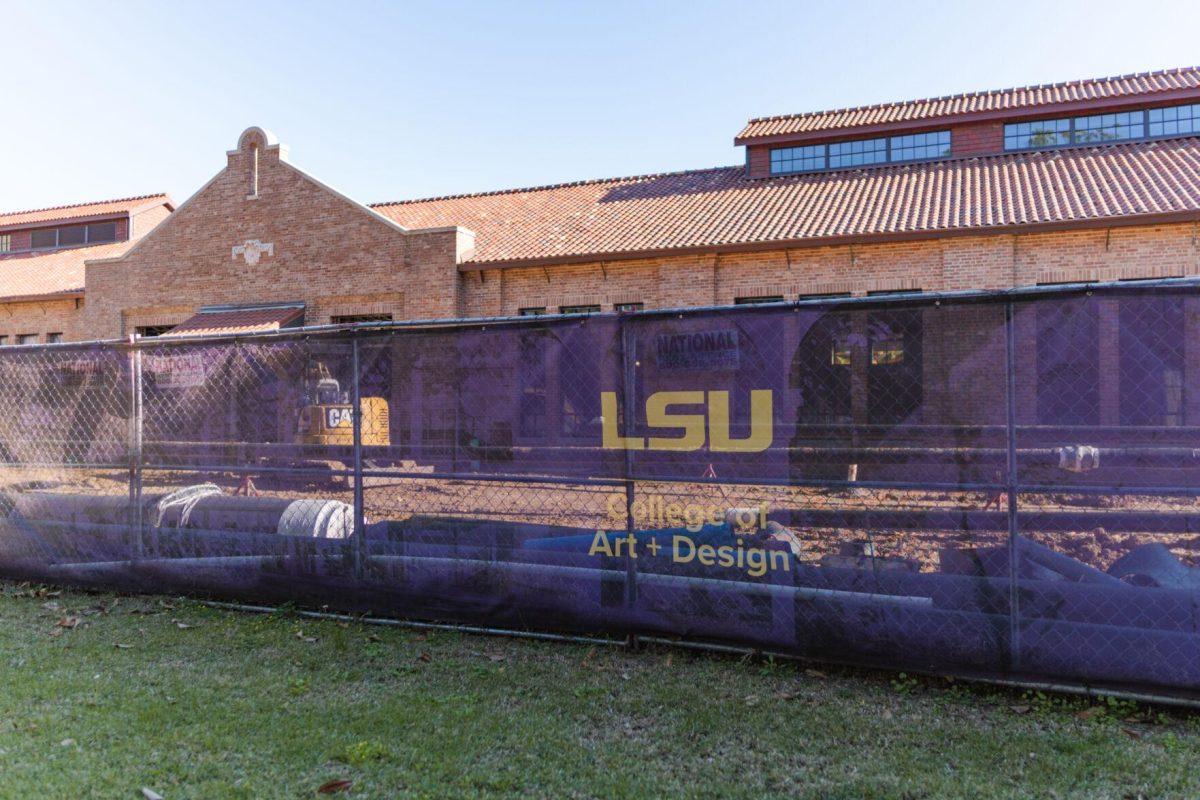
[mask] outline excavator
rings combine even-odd
[[[339,381],[331,375],[325,362],[313,362],[308,371],[304,401],[299,412],[296,433],[296,444],[318,446],[353,446],[353,405],[347,392],[341,389]],[[389,405],[384,397],[360,397],[360,409],[362,417],[362,445],[367,446],[390,446]]]

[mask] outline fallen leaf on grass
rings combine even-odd
[[[132,649],[133,646],[129,644],[119,643],[115,643],[114,646],[117,649]]]
[[[1079,719],[1084,721],[1089,720],[1103,712],[1100,707],[1091,707],[1077,712],[1075,716]]]
[[[776,693],[776,697],[781,700],[790,700],[794,699],[799,696],[799,693],[794,691],[780,691]]]
[[[668,653],[665,662],[665,666],[669,668],[672,664],[673,660],[673,653]]]
[[[506,655],[498,653],[487,654],[490,661],[497,662],[501,662],[506,660]]]
[[[367,642],[378,643],[382,641],[381,637],[375,634],[370,634],[367,638]]]
[[[805,669],[805,674],[810,677],[822,679],[828,677],[827,674],[819,670],[811,668]]]
[[[65,629],[73,629],[79,625],[79,618],[77,617],[67,616],[69,617],[62,617],[56,624],[57,627]]]
[[[1121,729],[1123,733],[1124,733],[1131,738],[1137,740],[1143,738],[1143,733],[1133,729],[1126,727],[1122,727]]]
[[[300,630],[295,631],[295,638],[301,641],[309,643],[314,643],[318,641],[318,637],[312,636],[307,636]]]
[[[162,796],[150,788],[142,787],[141,792],[142,795],[145,800],[164,800]]]
[[[417,660],[424,663],[428,663],[432,661],[432,657],[430,653],[426,652],[422,652],[417,658]]]
[[[581,663],[581,667],[586,667],[590,665],[590,661],[596,652],[596,647],[594,646],[589,649]]]
[[[335,779],[323,783],[317,790],[317,794],[330,794],[348,791],[353,786],[353,781],[348,779]]]
[[[178,629],[184,630],[192,628],[197,627],[196,625],[188,623],[178,619],[172,619],[171,622],[175,624]]]
[[[754,695],[750,695],[745,698],[745,705],[752,707],[758,705],[759,701],[758,697]]]
[[[1020,705],[1016,705],[1010,706],[1010,710],[1017,714],[1023,714],[1027,713],[1031,710],[1031,706],[1022,704]]]

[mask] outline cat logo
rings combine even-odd
[[[682,436],[625,437],[618,430],[618,400],[615,392],[601,392],[602,444],[604,449],[651,450],[686,452],[700,450],[707,444],[710,451],[746,453],[761,452],[769,448],[773,440],[773,402],[771,390],[751,390],[750,395],[750,432],[746,438],[734,439],[730,437],[730,404],[728,391],[662,391],[649,396],[646,401],[646,423],[652,428],[681,431]],[[671,413],[670,406],[702,406],[706,406],[706,413]]]
[[[353,427],[353,410],[351,406],[330,406],[326,408],[326,427],[330,428]]]

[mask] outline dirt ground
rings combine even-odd
[[[1005,531],[973,532],[954,528],[949,512],[1006,510],[1005,500],[979,492],[916,491],[884,489],[829,490],[816,488],[638,482],[635,497],[635,523],[638,528],[674,527],[668,517],[672,505],[681,519],[689,513],[720,517],[727,508],[764,508],[770,518],[791,510],[831,511],[918,512],[929,515],[930,526],[916,530],[812,527],[791,527],[800,544],[800,561],[815,563],[825,556],[872,553],[879,558],[908,560],[923,572],[941,569],[939,552],[944,548],[988,547],[1003,544]],[[625,528],[625,494],[622,486],[601,486],[381,477],[367,479],[363,492],[367,522],[408,519],[414,516],[487,519],[610,530]],[[1188,565],[1200,564],[1200,536],[1123,530],[1115,523],[1061,532],[1026,531],[1032,539],[1099,569],[1105,569],[1136,545],[1161,541]],[[1141,495],[1031,494],[1020,497],[1021,511],[1111,513],[1134,511],[1189,515],[1200,513],[1196,498]],[[120,470],[0,469],[0,493],[10,496],[27,490],[115,495],[128,494],[128,473]],[[322,479],[303,485],[265,474],[254,477],[254,490],[263,495],[294,499],[314,497],[354,502],[351,488]],[[143,475],[145,493],[169,492],[187,485],[212,481],[230,493],[238,490],[242,479],[234,474],[148,472]],[[934,527],[943,515],[947,528]]]

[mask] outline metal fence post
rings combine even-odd
[[[636,487],[633,475],[634,470],[632,450],[624,448],[624,468],[626,512],[626,531],[628,539],[626,559],[626,610],[631,617],[636,606],[638,596],[637,579],[637,562],[634,554],[635,530],[633,508],[636,495]],[[618,320],[621,345],[621,384],[624,428],[627,433],[635,418],[634,390],[636,382],[635,364],[632,356],[633,336],[628,327],[627,315],[619,315]],[[631,631],[627,642],[632,648],[637,646],[637,635]]]
[[[129,513],[128,522],[130,529],[133,560],[139,559],[144,555],[142,494],[143,484],[142,472],[143,452],[142,356],[135,333],[129,335],[129,345],[130,406],[128,424],[129,500]]]
[[[1015,672],[1020,670],[1021,660],[1019,582],[1020,556],[1019,547],[1017,439],[1016,426],[1016,351],[1014,304],[1012,300],[1005,302],[1006,366],[1006,442],[1007,446],[1006,469],[1007,516],[1009,567],[1009,669]]]
[[[352,546],[353,575],[357,579],[362,579],[366,553],[366,532],[363,485],[362,432],[362,407],[359,346],[359,338],[356,334],[352,339],[352,368],[353,372],[352,385],[353,463],[353,497],[354,531]]]

